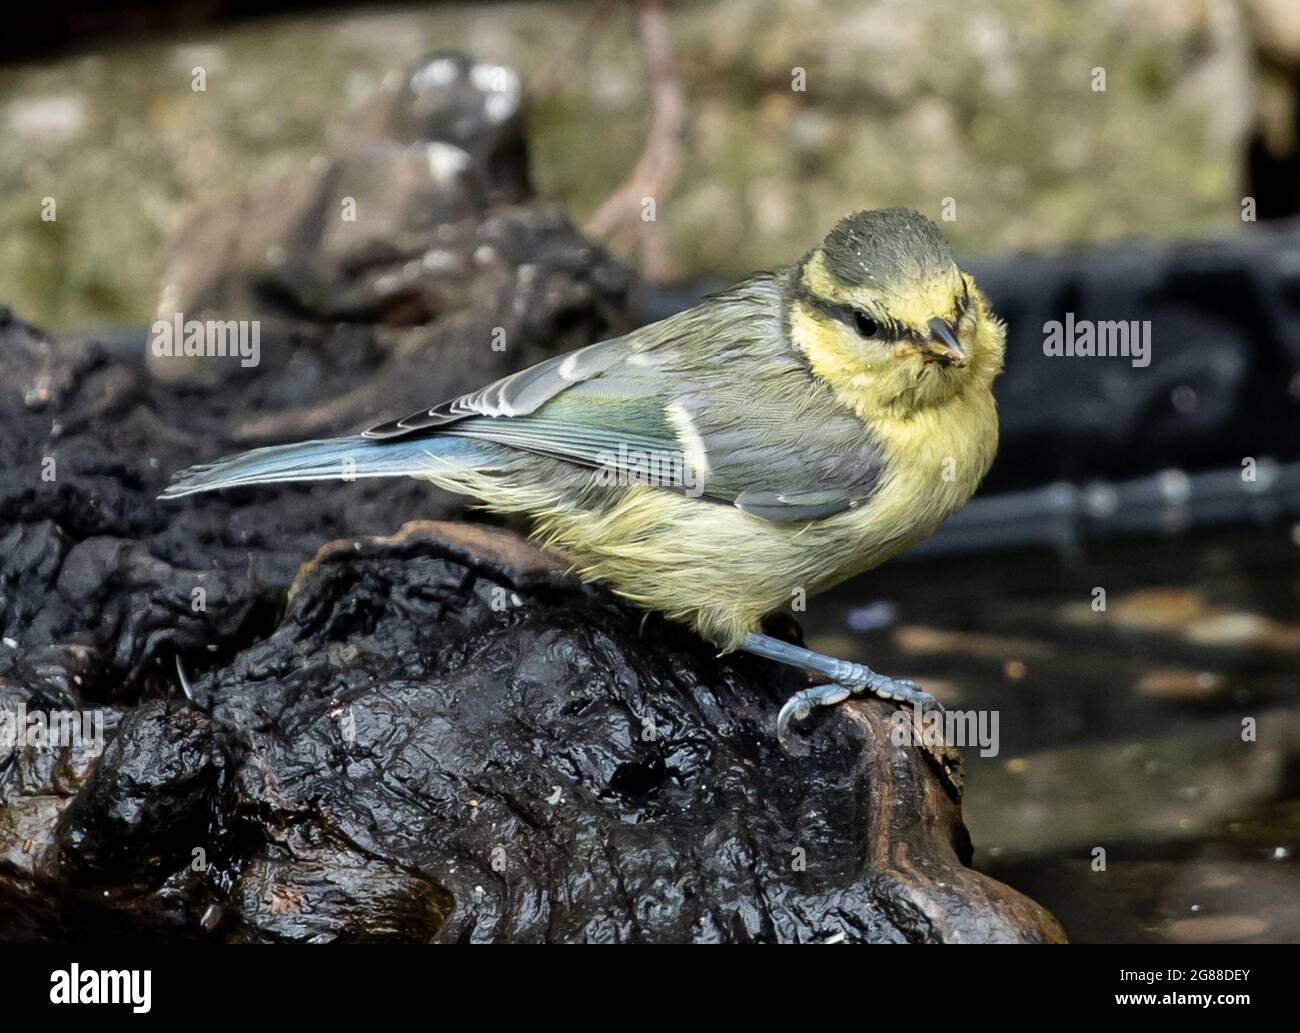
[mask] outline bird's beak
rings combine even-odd
[[[947,323],[937,317],[929,320],[928,326],[931,332],[931,338],[922,344],[922,353],[926,361],[938,361],[946,365],[963,365],[965,360],[965,352],[952,327]]]

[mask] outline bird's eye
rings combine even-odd
[[[872,338],[878,333],[878,325],[872,318],[862,311],[855,310],[853,316],[854,329],[860,337],[867,338]]]

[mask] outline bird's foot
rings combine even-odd
[[[916,682],[908,679],[896,679],[877,673],[861,664],[853,664],[857,671],[841,681],[851,689],[853,695],[872,694],[882,699],[906,704],[924,710],[930,707],[937,707],[941,713],[943,706]]]
[[[790,733],[790,721],[802,721],[808,718],[814,709],[835,705],[849,698],[853,694],[847,686],[831,683],[802,690],[792,695],[782,707],[777,717],[777,733],[779,742],[787,752],[796,753],[807,752],[804,748],[798,745]]]
[[[869,694],[913,707],[920,717],[930,708],[936,708],[942,716],[943,706],[914,681],[892,678],[879,674],[863,664],[842,660],[758,633],[749,633],[740,647],[743,651],[827,678],[830,682],[797,692],[783,706],[777,718],[778,738],[787,752],[803,752],[790,734],[790,722],[806,719],[814,709],[837,704],[855,695]]]
[[[806,720],[815,709],[838,704],[853,696],[870,694],[885,700],[901,703],[913,707],[920,716],[932,708],[942,715],[944,711],[942,704],[912,680],[896,679],[875,672],[863,665],[843,662],[845,668],[837,682],[812,687],[796,693],[782,706],[777,719],[778,740],[788,752],[799,753],[804,751],[791,734],[790,722]]]

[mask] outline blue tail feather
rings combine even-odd
[[[378,441],[357,435],[261,448],[192,467],[180,473],[159,498],[169,499],[206,491],[238,486],[296,481],[345,480],[367,477],[408,476],[490,466],[494,448],[466,438],[434,436],[425,438]]]

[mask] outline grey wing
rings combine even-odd
[[[625,338],[604,342],[548,360],[468,394],[365,432],[367,437],[383,439],[422,434],[466,436],[591,468],[645,474],[645,456],[675,458],[688,475],[682,483],[661,485],[730,505],[771,523],[805,523],[848,510],[869,499],[881,475],[881,456],[862,423],[840,406],[794,355],[773,355],[751,347],[701,360],[659,340],[643,347]]]
[[[863,424],[831,398],[822,396],[820,384],[806,387],[813,401],[795,404],[784,394],[751,393],[746,386],[728,386],[718,395],[688,397],[678,403],[691,418],[697,434],[704,443],[710,467],[709,486],[720,491],[740,510],[773,523],[801,523],[822,519],[859,506],[871,498],[883,472],[883,455]],[[736,418],[737,409],[747,404],[751,410],[762,408],[758,420]]]
[[[475,416],[514,417],[527,415],[571,385],[597,376],[626,357],[630,350],[625,339],[619,338],[592,345],[548,359],[496,381],[476,391],[465,394],[403,418],[375,425],[362,433],[365,438],[388,439],[447,426]]]

